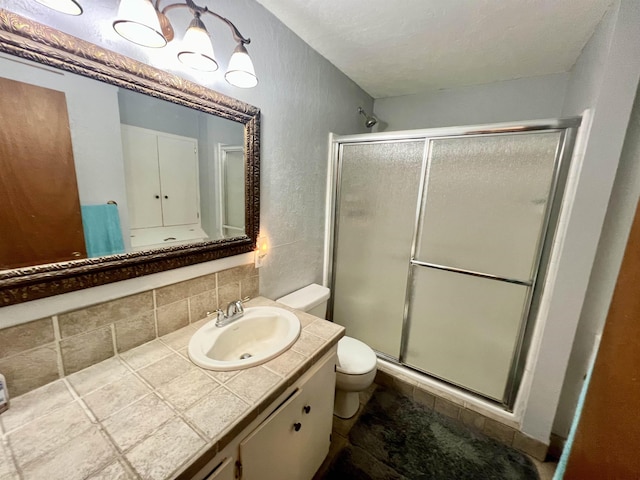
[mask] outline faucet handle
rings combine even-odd
[[[243,300],[238,300],[236,303],[236,309],[238,313],[244,313],[244,311]]]
[[[225,315],[222,309],[218,309],[212,312],[208,311],[206,313],[206,318],[208,318],[214,316],[215,316],[217,320],[221,320],[219,319],[224,318]]]

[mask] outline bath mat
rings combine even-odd
[[[482,434],[468,429],[459,422],[427,409],[394,391],[379,386],[349,434],[349,442],[335,457],[323,480],[516,480],[538,480],[536,468],[525,455]]]

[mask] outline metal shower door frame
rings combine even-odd
[[[543,131],[560,131],[561,135],[556,152],[552,181],[534,265],[534,269],[524,310],[520,323],[516,346],[512,357],[508,379],[501,405],[508,411],[512,411],[524,369],[527,349],[526,339],[531,335],[535,322],[530,318],[533,304],[540,299],[547,264],[542,265],[542,261],[550,252],[562,203],[566,178],[578,128],[582,117],[463,126],[340,136],[330,134],[330,141],[325,249],[325,262],[324,283],[333,289],[335,284],[335,270],[336,260],[335,251],[338,228],[336,221],[339,217],[342,146],[350,144],[393,143],[407,141],[425,141],[414,222],[414,232],[407,272],[407,286],[403,311],[401,344],[398,358],[376,351],[378,356],[392,362],[418,371],[451,385],[455,384],[405,363],[410,323],[408,316],[411,294],[410,288],[421,219],[421,206],[427,184],[432,142],[439,139],[462,138]],[[328,308],[329,319],[333,319],[334,295],[331,295]],[[472,392],[490,401],[494,400],[476,392]],[[456,385],[469,393],[468,387]],[[462,273],[472,274],[479,273],[467,271]],[[429,265],[435,269],[439,266]]]
[[[336,221],[339,217],[342,173],[342,165],[340,161],[344,145],[396,143],[406,143],[420,141],[425,143],[422,161],[420,183],[417,198],[418,204],[415,208],[419,208],[422,191],[422,187],[425,170],[428,141],[423,137],[414,137],[408,136],[400,138],[383,138],[385,135],[378,139],[368,139],[364,142],[361,138],[369,135],[376,136],[380,134],[369,134],[349,136],[335,136],[331,133],[330,138],[331,145],[330,152],[329,172],[327,181],[328,191],[326,225],[325,248],[325,265],[323,279],[324,285],[330,286],[332,292],[335,284],[335,266],[336,260],[335,256],[336,240],[339,233],[339,229]],[[334,294],[329,297],[327,312],[327,319],[332,320],[334,303]],[[397,363],[399,359],[384,353],[376,351],[378,355]],[[407,316],[405,310],[403,317]]]

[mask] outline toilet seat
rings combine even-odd
[[[349,375],[361,375],[366,374],[377,368],[377,358],[375,352],[366,344],[356,339],[346,336],[338,341],[337,355],[338,357],[337,372]]]

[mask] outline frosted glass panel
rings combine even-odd
[[[414,266],[411,287],[412,298],[409,314],[410,329],[406,355],[406,363],[433,375],[500,401],[503,397],[527,297],[528,288],[524,286],[424,267]]]
[[[365,342],[376,350],[398,358],[399,353],[410,251],[414,228],[420,175],[424,149],[424,141],[344,145],[341,160],[341,177],[334,273],[335,274],[333,320],[346,327],[347,334]]]
[[[550,132],[433,140],[432,145],[426,193],[423,200],[421,229],[416,258],[422,261],[526,281],[531,279],[553,176],[555,156],[560,137],[560,132]]]

